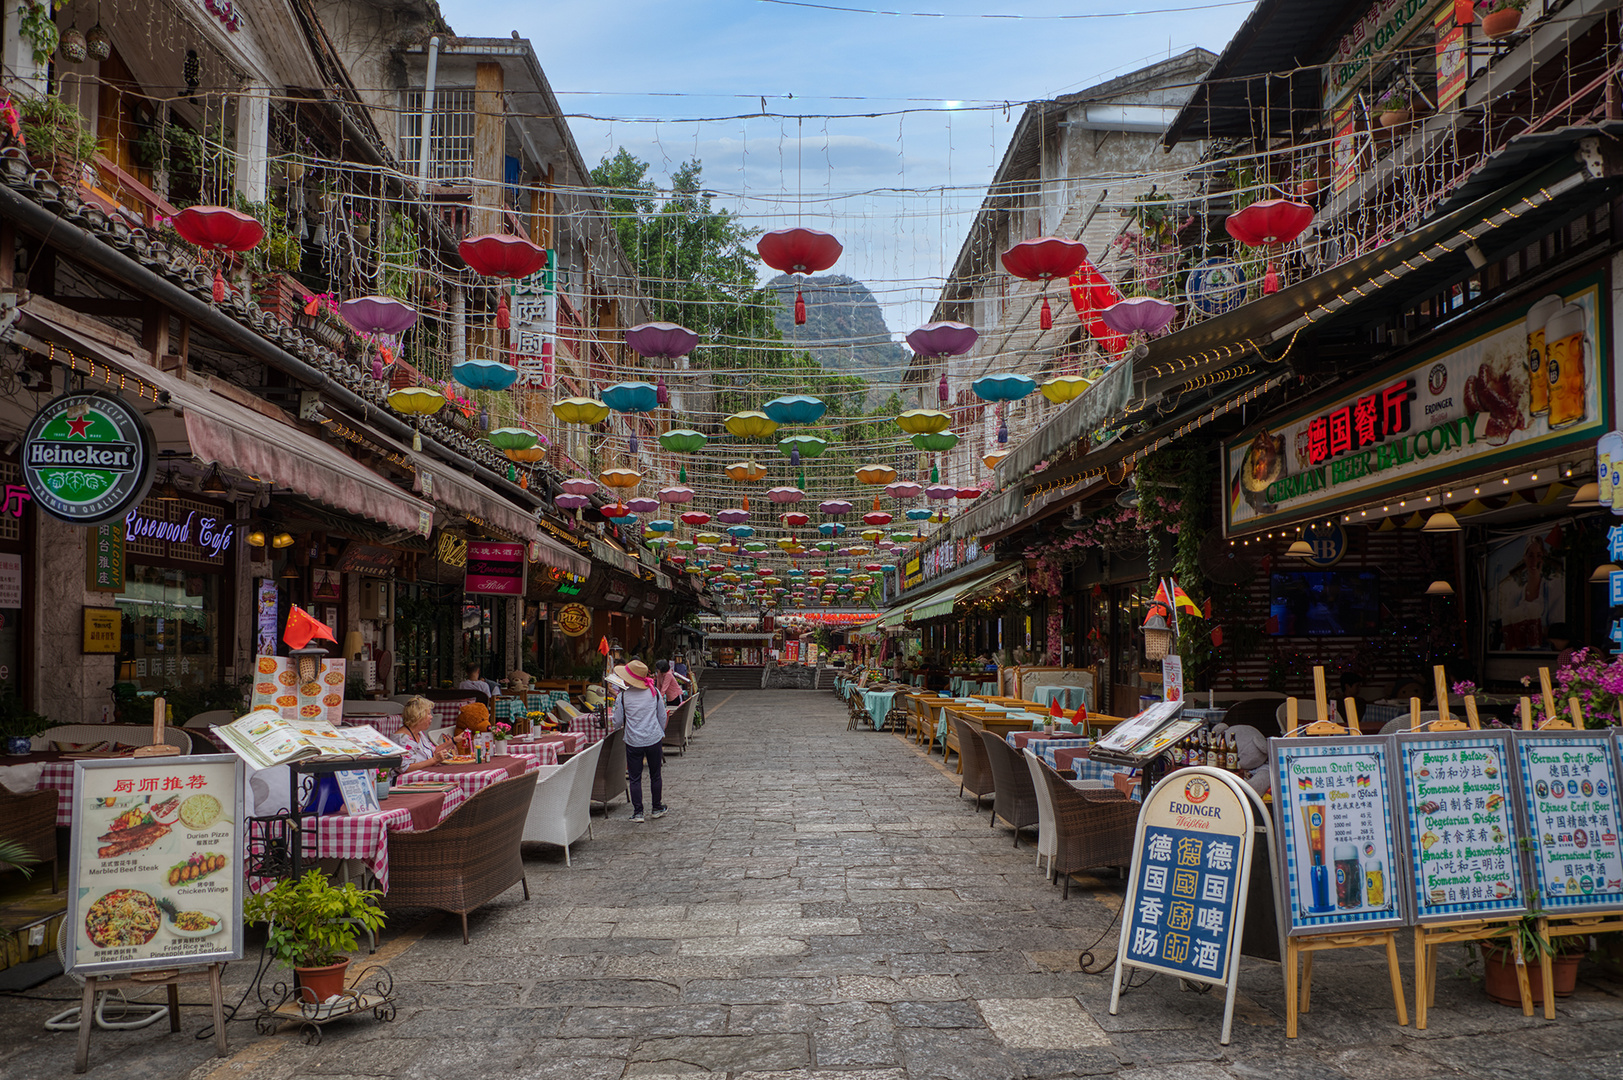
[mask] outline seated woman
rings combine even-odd
[[[441,765],[453,751],[449,740],[436,744],[425,734],[432,720],[432,703],[423,697],[416,697],[405,704],[402,714],[402,728],[392,739],[402,747],[404,754],[400,773],[405,774]]]

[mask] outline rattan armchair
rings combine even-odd
[[[533,772],[490,785],[477,793],[437,826],[427,831],[391,833],[389,840],[390,887],[382,902],[386,909],[427,907],[461,915],[464,943],[469,941],[467,915],[517,884],[522,885],[525,900],[529,899],[520,844],[537,777]]]
[[[609,814],[609,803],[616,798],[628,796],[628,777],[623,728],[612,730],[602,741],[602,751],[598,760],[591,798],[591,802],[601,804],[605,817]]]
[[[956,715],[951,715],[950,719],[958,741],[961,769],[960,796],[967,791],[975,797],[977,812],[984,796],[995,793],[995,780],[985,747],[980,738],[978,730],[967,721]]]
[[[50,862],[53,894],[58,888],[58,867],[56,823],[58,804],[58,792],[54,789],[40,789],[21,794],[14,793],[0,784],[0,838],[14,840],[30,850],[41,863]]]
[[[995,787],[992,826],[1000,816],[1013,827],[1014,833],[1014,846],[1018,848],[1020,829],[1039,825],[1039,814],[1036,793],[1029,771],[1022,757],[1004,739],[993,733],[982,731],[980,736],[990,763]]]
[[[1076,871],[1098,867],[1130,867],[1139,804],[1114,791],[1086,792],[1074,787],[1044,762],[1038,762],[1042,775],[1047,784],[1054,810],[1055,852],[1051,861],[1056,873],[1064,878],[1063,896],[1068,898],[1070,875]]]

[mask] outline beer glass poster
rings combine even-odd
[[[1515,813],[1510,731],[1474,734],[1400,734],[1396,737],[1402,794],[1406,859],[1416,920],[1427,921],[1516,913],[1526,906]]]
[[[1393,822],[1389,739],[1356,741],[1344,739],[1274,739],[1270,744],[1277,840],[1288,883],[1291,934],[1345,927],[1403,923],[1398,882],[1394,880],[1396,847]]]
[[[239,959],[242,954],[242,761],[233,754],[76,762],[67,921],[69,969],[96,974]]]
[[[1591,445],[1608,427],[1610,371],[1608,347],[1599,316],[1606,295],[1594,275],[1550,291],[1448,340],[1442,347],[1415,360],[1382,369],[1327,398],[1272,418],[1224,447],[1226,531],[1232,534],[1270,527],[1278,518],[1330,513],[1367,504],[1387,493],[1406,492],[1476,469],[1573,444]]]
[[[1534,884],[1544,910],[1623,909],[1623,850],[1618,841],[1623,808],[1618,789],[1618,771],[1611,734],[1603,733],[1515,733],[1522,792],[1529,826]]]

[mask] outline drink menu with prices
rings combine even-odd
[[[1290,932],[1294,934],[1323,931],[1348,925],[1364,926],[1402,923],[1401,894],[1394,879],[1396,852],[1389,764],[1390,742],[1384,739],[1358,741],[1339,739],[1271,739],[1275,833],[1289,888]]]
[[[1456,919],[1472,915],[1513,913],[1526,907],[1512,788],[1514,764],[1509,731],[1466,735],[1404,734],[1397,736],[1405,828],[1405,844],[1415,914],[1418,921]]]
[[[67,923],[69,970],[99,974],[241,959],[241,918],[243,871],[242,813],[243,766],[233,754],[77,762]]]
[[[342,658],[321,660],[315,679],[301,681],[293,658],[261,655],[256,660],[251,706],[252,710],[273,709],[284,719],[291,721],[325,720],[336,727],[342,723],[347,661]]]
[[[1619,827],[1623,814],[1618,787],[1618,767],[1611,736],[1603,733],[1515,733],[1523,796],[1532,838],[1531,852],[1535,886],[1545,910],[1556,911],[1593,908],[1614,910],[1623,908],[1623,851],[1619,844]]]

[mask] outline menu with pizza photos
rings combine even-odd
[[[242,958],[243,812],[244,765],[238,758],[229,754],[76,761],[66,924],[68,968],[89,975],[229,961]]]
[[[263,655],[257,658],[251,704],[253,710],[273,709],[284,719],[291,721],[323,720],[336,726],[342,722],[347,660],[341,658],[321,659],[316,677],[310,680],[300,681],[295,659]]]

